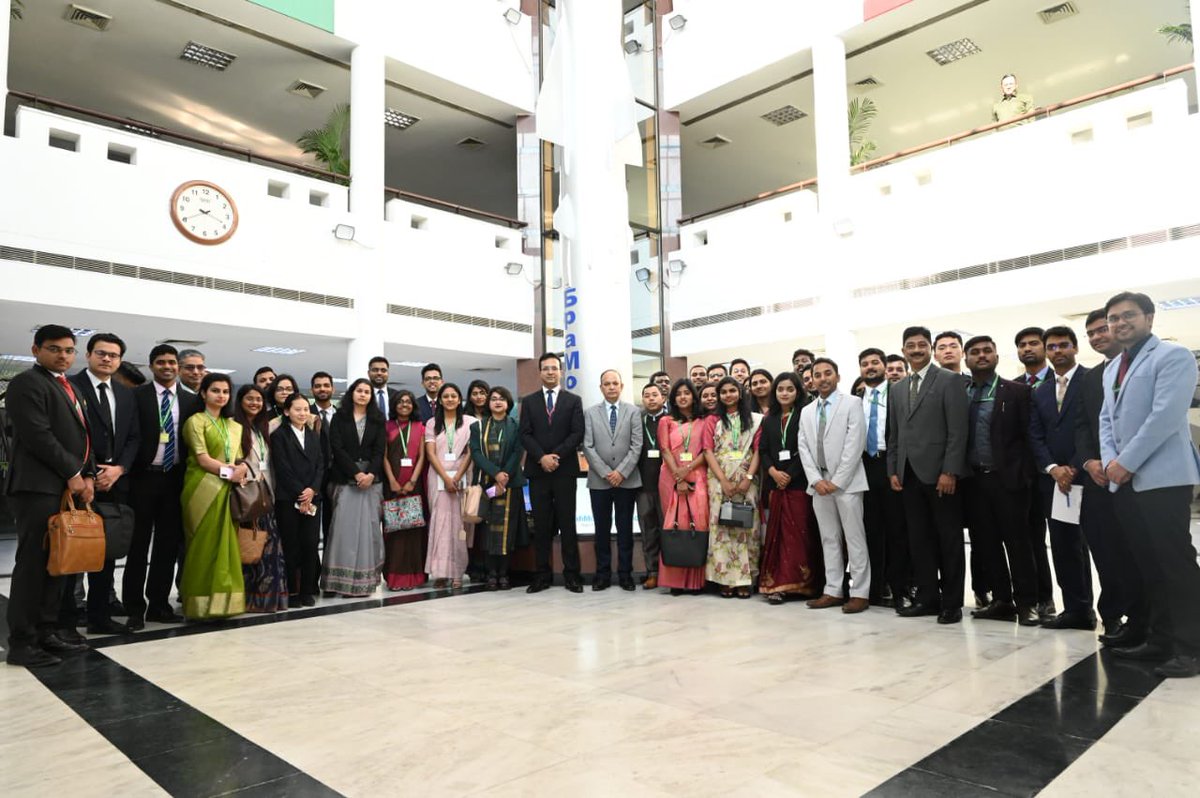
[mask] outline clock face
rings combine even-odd
[[[230,238],[236,230],[238,222],[238,213],[234,201],[223,189],[208,181],[190,181],[176,188],[171,200],[170,213],[175,226],[184,236],[197,243],[211,245],[222,243]]]

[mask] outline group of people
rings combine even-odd
[[[1108,363],[1092,370],[1077,364],[1078,339],[1070,327],[1026,328],[1014,341],[1024,372],[1011,381],[996,374],[999,353],[993,338],[909,327],[899,356],[866,348],[852,390],[842,393],[839,364],[801,348],[778,376],[738,358],[727,364],[695,365],[678,381],[659,371],[640,391],[641,409],[623,399],[623,376],[614,369],[599,374],[602,401],[588,408],[562,385],[563,360],[551,352],[538,359],[541,387],[516,404],[510,390],[475,380],[464,393],[431,363],[422,370],[422,396],[388,387],[389,362],[377,356],[334,406],[333,377],[321,371],[310,378],[311,404],[293,377],[264,367],[236,391],[228,375],[205,372],[203,354],[160,345],[150,352],[151,382],[130,389],[121,338],[101,333],[87,339],[87,368],[67,376],[75,356],[75,335],[53,324],[35,331],[35,366],[13,380],[7,397],[15,441],[10,483],[20,536],[9,607],[9,662],[41,666],[87,644],[76,628],[75,577],[50,578],[41,536],[65,489],[84,500],[131,505],[137,518],[118,602],[113,587],[113,560],[88,577],[85,619],[90,633],[136,632],[148,621],[181,622],[168,598],[177,583],[186,619],[200,619],[313,605],[319,595],[366,596],[382,581],[393,591],[425,585],[460,587],[465,574],[494,590],[509,589],[509,556],[532,541],[535,567],[529,594],[552,587],[554,538],[559,535],[564,587],[581,593],[584,583],[576,526],[576,483],[585,468],[595,530],[592,590],[635,589],[633,516],[638,515],[646,573],[642,588],[749,598],[756,592],[774,605],[801,596],[810,608],[859,613],[876,604],[946,624],[961,622],[967,566],[962,529],[969,530],[973,618],[1063,629],[1096,629],[1098,608],[1105,643],[1119,656],[1158,660],[1164,676],[1200,673],[1200,572],[1188,530],[1193,486],[1200,483],[1200,458],[1189,434],[1186,412],[1197,380],[1192,353],[1151,334],[1155,305],[1146,295],[1125,292],[1087,316],[1087,341]],[[243,563],[232,495],[256,480],[265,483],[275,501],[249,524],[266,541],[256,562]],[[1053,603],[1046,529],[1064,609]],[[1098,602],[1092,596],[1092,561],[1102,586]]]

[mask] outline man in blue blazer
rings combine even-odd
[[[1083,378],[1090,370],[1077,364],[1078,341],[1075,332],[1065,325],[1046,329],[1041,336],[1053,370],[1034,389],[1029,435],[1039,476],[1039,490],[1036,499],[1049,525],[1051,552],[1058,584],[1063,597],[1063,612],[1043,620],[1042,625],[1047,628],[1092,630],[1096,628],[1090,560],[1080,526],[1055,519],[1051,515],[1055,490],[1068,495],[1073,486],[1082,484],[1085,477],[1081,454],[1076,451],[1075,427],[1082,405]]]
[[[1111,298],[1106,304],[1107,323],[1125,351],[1106,366],[1104,378],[1105,397],[1100,416],[1101,453],[1121,527],[1127,538],[1144,582],[1149,624],[1146,641],[1138,646],[1113,648],[1115,656],[1140,660],[1164,660],[1155,670],[1163,677],[1191,677],[1200,673],[1200,567],[1190,534],[1190,506],[1195,485],[1200,484],[1200,455],[1191,439],[1187,414],[1197,381],[1196,358],[1182,346],[1161,340],[1151,332],[1156,306],[1146,294],[1123,292]]]

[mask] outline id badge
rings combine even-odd
[[[647,449],[647,459],[660,459],[660,451],[657,449]]]
[[[693,453],[689,452],[682,452],[680,458],[680,462],[693,462]]]
[[[739,451],[735,452],[730,452],[729,455],[730,459],[737,460],[742,460],[744,457],[744,453]]]
[[[446,453],[443,457],[443,461],[446,463],[455,463],[458,459],[456,455],[452,453]]]
[[[162,445],[163,444],[169,443],[170,439],[168,432],[164,431],[160,432],[159,441]]]
[[[413,460],[410,458],[401,458],[400,463],[400,467],[413,467]]]
[[[792,456],[790,450],[781,450],[778,455],[778,461],[783,462],[790,461]]]

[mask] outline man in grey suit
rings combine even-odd
[[[589,408],[584,414],[585,430],[583,449],[589,467],[587,479],[594,519],[596,570],[592,588],[595,592],[607,589],[612,583],[611,534],[614,512],[617,531],[619,586],[631,592],[635,587],[632,576],[633,536],[632,524],[638,490],[641,486],[641,476],[637,466],[643,438],[640,414],[633,405],[619,400],[623,387],[621,376],[616,370],[606,370],[601,374],[600,387],[605,400]]]
[[[906,617],[937,614],[939,623],[948,624],[961,622],[965,572],[961,502],[956,490],[958,477],[966,475],[966,450],[968,434],[968,402],[961,378],[931,363],[932,343],[930,330],[916,325],[903,331],[903,351],[913,371],[889,390],[888,472],[892,490],[902,491],[917,593],[914,604],[897,612]]]

